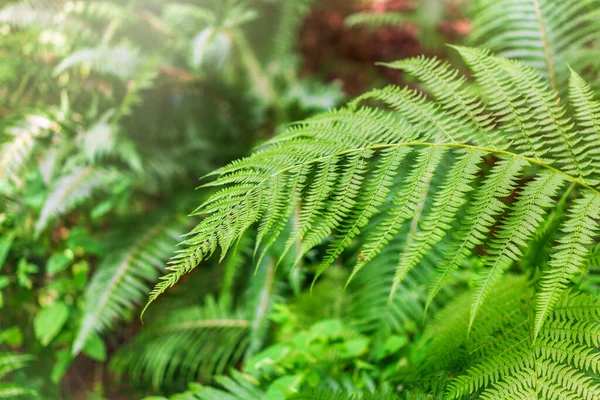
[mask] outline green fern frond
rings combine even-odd
[[[459,267],[476,246],[483,244],[493,224],[506,208],[505,204],[499,199],[508,197],[516,186],[515,179],[526,165],[525,160],[514,158],[500,160],[492,169],[487,180],[476,191],[466,211],[460,226],[454,235],[454,239],[451,243],[451,249],[447,251],[444,261],[439,265],[429,287],[428,292],[426,309],[450,278],[452,273]]]
[[[415,216],[416,210],[419,204],[425,199],[433,173],[440,162],[445,149],[437,147],[427,147],[417,153],[416,162],[413,168],[407,175],[400,191],[395,194],[392,202],[393,206],[386,214],[386,216],[376,229],[367,236],[361,250],[357,263],[354,268],[351,277],[355,275],[387,245],[396,233],[397,234],[405,221]]]
[[[16,370],[23,368],[32,360],[32,356],[28,355],[7,353],[2,353],[0,356],[0,378],[4,378],[8,374]]]
[[[545,213],[544,209],[554,205],[553,198],[563,183],[563,178],[554,172],[544,171],[526,186],[522,191],[519,198],[512,208],[509,214],[490,244],[489,256],[486,262],[486,271],[482,271],[481,275],[477,281],[473,301],[470,320],[470,326],[472,325],[479,309],[495,284],[513,261],[518,260],[522,255],[520,248],[532,238]]]
[[[294,48],[299,29],[304,17],[310,10],[310,5],[315,0],[299,0],[294,2],[286,1],[278,1],[279,5],[279,14],[276,29],[273,35],[273,49],[270,53],[270,57],[272,61],[279,61],[291,54]]]
[[[350,281],[345,292],[348,299],[342,303],[344,310],[344,315],[357,330],[385,339],[394,333],[410,333],[417,329],[422,321],[426,303],[426,293],[422,290],[432,279],[437,267],[443,259],[445,247],[440,245],[436,246],[430,251],[424,255],[417,268],[412,269],[406,277],[397,287],[390,302],[390,288],[393,283],[395,272],[398,262],[398,256],[403,250],[410,226],[407,224],[377,256],[373,258],[365,268]],[[449,287],[445,287],[439,299],[442,305],[453,294]],[[382,218],[381,214],[372,220],[367,230],[378,225]],[[437,301],[429,304],[435,312],[439,309]],[[349,260],[352,264],[360,255]]]
[[[399,69],[420,80],[431,94],[437,98],[439,107],[446,112],[454,117],[455,121],[448,121],[447,130],[455,123],[463,125],[459,128],[468,140],[478,145],[487,146],[494,149],[503,139],[499,134],[494,132],[491,116],[485,113],[486,108],[484,102],[471,94],[466,84],[466,78],[462,77],[459,72],[451,67],[448,63],[440,61],[434,58],[418,57],[389,63],[381,64],[390,68]]]
[[[31,115],[26,117],[18,124],[8,129],[8,135],[11,140],[3,144],[0,150],[0,180],[11,181],[18,185],[23,184],[23,178],[22,173],[33,154],[37,139],[53,127],[54,123],[46,117],[37,115]]]
[[[93,2],[86,2],[81,6],[69,7],[68,10],[70,14],[79,16],[87,19],[104,21],[108,21],[121,18],[126,11],[124,6],[115,2],[109,1],[95,1]]]
[[[539,71],[548,80],[552,89],[563,88],[568,78],[567,62],[572,61],[570,55],[575,54],[597,38],[600,33],[600,9],[596,0],[571,1],[537,0],[507,0],[503,1],[483,0],[478,2],[474,10],[473,26],[470,38],[475,45],[487,48],[504,57],[520,59]],[[573,65],[578,70],[583,70],[585,64]]]
[[[36,391],[19,386],[15,384],[7,383],[0,383],[0,399],[14,399],[22,397],[37,397]]]
[[[551,257],[548,270],[543,273],[540,285],[541,290],[538,296],[534,337],[538,335],[548,314],[566,287],[570,279],[584,268],[589,250],[586,246],[594,243],[594,239],[597,235],[600,227],[596,221],[600,216],[600,199],[594,192],[586,192],[583,197],[575,200],[568,219],[563,225],[562,229],[564,236],[558,239],[559,243]]]
[[[111,361],[111,367],[118,375],[126,375],[132,379],[151,382],[154,387],[192,381],[199,379],[209,381],[215,375],[222,374],[241,360],[249,342],[248,335],[251,323],[238,312],[230,312],[228,306],[215,302],[212,298],[208,298],[202,306],[193,306],[167,312],[152,321],[144,331],[121,349]]]
[[[566,116],[564,107],[560,105],[557,93],[550,90],[544,80],[531,68],[516,62],[508,62],[503,59],[489,56],[489,52],[477,49],[457,47],[458,51],[469,65],[489,98],[494,99],[494,104],[491,109],[504,122],[503,131],[510,138],[511,147],[516,149],[522,154],[526,154],[541,161],[551,151],[552,156],[565,172],[578,177],[590,184],[597,184],[597,178],[591,176],[595,170],[594,164],[588,154],[588,148],[583,146],[574,146],[580,141]],[[509,82],[506,78],[507,73],[511,77]],[[546,159],[547,164],[554,162]]]
[[[600,354],[595,343],[599,340],[597,316],[599,311],[597,299],[582,294],[566,293],[561,297],[560,305],[549,317],[548,324],[542,328],[537,341],[533,342],[530,334],[536,322],[531,318],[531,291],[523,290],[523,280],[519,283],[510,277],[511,282],[500,289],[512,293],[510,296],[500,296],[491,307],[496,307],[506,315],[506,310],[511,310],[508,318],[489,317],[476,322],[472,336],[476,342],[467,346],[475,350],[462,355],[475,359],[463,365],[473,364],[466,373],[452,380],[447,389],[448,398],[461,398],[478,393],[483,398],[540,398],[556,399],[560,398],[595,399],[600,392],[596,375],[600,367]],[[577,308],[582,301],[589,305],[589,309],[582,311]],[[494,332],[504,332],[504,338],[497,338]],[[589,332],[580,333],[589,326]],[[564,318],[565,313],[569,315],[568,319]]]
[[[596,244],[597,245],[592,246],[589,251],[586,265],[587,269],[595,270],[600,269],[600,245]]]
[[[10,373],[23,368],[34,358],[30,355],[7,353],[0,353],[0,380],[2,380]],[[36,391],[12,383],[4,382],[0,382],[0,399],[13,399],[27,396],[30,397],[37,397]]]
[[[54,73],[58,75],[69,69],[79,66],[85,65],[92,70],[101,74],[109,74],[123,80],[132,79],[139,71],[143,64],[143,60],[138,50],[130,46],[120,45],[113,47],[103,46],[95,48],[90,48],[79,50],[71,54],[61,61],[55,68]]]
[[[256,400],[265,399],[265,393],[258,386],[259,382],[251,376],[232,369],[230,376],[218,376],[214,379],[222,388],[192,384],[187,392],[171,396],[169,400]]]
[[[527,398],[557,399],[561,398],[592,399],[598,396],[598,383],[597,372],[600,367],[600,354],[596,344],[600,337],[600,325],[597,318],[600,311],[598,299],[586,294],[570,292],[563,293],[535,342],[532,335],[535,324],[533,301],[535,294],[525,279],[508,276],[493,290],[491,300],[484,305],[485,309],[475,321],[468,339],[466,335],[469,329],[465,318],[469,311],[469,299],[467,295],[457,299],[437,316],[436,321],[425,333],[426,355],[418,374],[444,375],[448,382],[444,398],[522,399]]]
[[[192,34],[198,32],[198,28],[210,25],[214,25],[216,22],[216,16],[213,11],[207,8],[191,4],[173,2],[166,5],[163,12],[163,19],[170,28],[175,31],[183,31]]]
[[[349,15],[345,20],[344,24],[349,27],[365,27],[372,30],[376,30],[384,27],[395,26],[400,26],[408,22],[412,22],[412,18],[401,12],[393,12],[389,11],[381,13],[367,12],[360,12]]]
[[[88,166],[86,167],[76,167],[68,174],[57,180],[51,187],[35,226],[35,235],[38,236],[46,229],[51,220],[71,210],[83,201],[91,196],[97,189],[102,188],[114,177],[114,172],[109,170],[95,168]]]
[[[49,6],[49,2],[39,1],[23,1],[18,3],[9,5],[0,10],[0,22],[5,23],[19,27],[28,27],[32,25],[43,26],[51,25],[58,22],[59,18],[58,17],[57,9]]]
[[[252,156],[236,161],[214,172],[218,177],[206,186],[222,187],[194,213],[205,217],[182,244],[187,247],[175,255],[168,268],[171,272],[152,291],[149,303],[219,248],[224,256],[236,240],[252,225],[258,224],[257,249],[262,249],[261,256],[282,235],[293,214],[299,212],[299,222],[288,237],[287,249],[299,242],[299,257],[331,237],[315,275],[319,275],[350,248],[359,234],[365,238],[350,280],[391,242],[407,223],[415,227],[398,263],[393,288],[417,265],[427,250],[450,239],[451,246],[429,290],[429,304],[449,276],[476,247],[485,246],[485,265],[476,280],[470,319],[471,326],[492,289],[510,267],[523,258],[523,251],[547,217],[547,211],[558,204],[557,196],[567,182],[576,185],[575,198],[598,197],[600,192],[594,188],[596,166],[591,157],[592,150],[577,145],[580,139],[569,120],[558,96],[536,72],[525,65],[500,58],[478,49],[457,48],[484,90],[480,98],[468,90],[466,80],[448,66],[434,59],[416,58],[388,64],[418,77],[435,96],[435,101],[409,91],[387,88],[360,97],[347,108],[327,112],[296,125],[275,138]],[[542,285],[540,299],[562,291],[555,286],[564,278]],[[390,109],[357,105],[364,100],[378,100]],[[583,236],[565,238],[566,245],[576,249]],[[592,209],[585,209],[583,222],[595,218]],[[369,222],[379,214],[383,216],[377,226],[369,228]],[[518,183],[526,183],[514,196],[512,192]],[[434,177],[441,183],[440,187],[430,186]],[[491,170],[483,168],[484,163],[495,162]],[[427,198],[435,207],[423,207]],[[464,210],[466,219],[458,221]],[[546,307],[551,311],[553,300]],[[575,264],[570,271],[581,268]]]
[[[421,217],[420,230],[408,241],[402,254],[397,268],[392,291],[402,281],[409,271],[417,265],[425,253],[431,249],[434,245],[441,241],[453,222],[460,207],[466,202],[465,195],[474,188],[470,186],[479,170],[478,166],[484,153],[477,150],[468,149],[460,156],[448,172],[439,192],[434,195],[432,208],[430,212]]]
[[[107,251],[109,255],[101,261],[87,289],[84,310],[80,328],[72,349],[73,354],[77,354],[82,350],[92,333],[104,333],[119,320],[125,318],[146,295],[148,289],[147,283],[156,281],[165,261],[173,251],[185,228],[178,213],[171,210],[170,212],[158,212],[153,216],[144,216],[143,221],[135,220],[130,222],[134,229],[123,229],[114,233],[113,243]]]
[[[569,99],[572,106],[575,111],[575,118],[579,132],[580,148],[585,149],[593,166],[597,168],[600,163],[600,101],[593,99],[595,97],[591,88],[576,72],[571,71],[571,76],[569,82]]]

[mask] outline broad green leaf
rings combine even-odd
[[[51,306],[40,310],[36,315],[34,321],[34,333],[43,346],[47,346],[56,336],[61,330],[68,319],[70,310],[68,306],[63,301],[58,301]]]
[[[54,253],[48,260],[46,267],[46,273],[49,275],[53,275],[63,271],[67,268],[71,260],[68,256],[63,253]]]
[[[92,359],[99,362],[104,362],[106,359],[106,347],[104,342],[100,336],[96,334],[89,337],[83,349],[83,353]]]

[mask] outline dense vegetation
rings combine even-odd
[[[592,0],[363,1],[350,8],[341,32],[367,46],[373,37],[409,36],[425,55],[399,59],[396,52],[383,58],[364,93],[347,101],[339,83],[327,81],[331,71],[348,67],[344,59],[322,67],[319,74],[307,67],[310,51],[298,52],[300,32],[311,38],[311,10],[328,15],[325,0],[88,1],[0,1],[0,121],[0,398],[89,399],[471,399],[600,399],[600,53],[600,1]],[[450,23],[469,33],[465,38],[447,33]],[[343,89],[355,93],[358,83],[347,79]]]

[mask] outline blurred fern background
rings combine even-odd
[[[140,315],[153,287],[163,282],[168,260],[186,244],[203,245],[194,228],[204,215],[227,206],[227,196],[253,189],[242,174],[220,177],[223,189],[199,179],[226,165],[246,162],[248,170],[263,168],[246,157],[267,143],[269,161],[283,165],[297,155],[285,145],[302,119],[340,134],[330,141],[343,144],[357,127],[383,138],[392,123],[440,134],[432,142],[439,143],[443,132],[465,134],[475,124],[497,118],[505,135],[514,131],[494,103],[486,110],[480,105],[492,95],[493,87],[470,82],[419,58],[400,65],[393,61],[424,55],[451,62],[460,71],[479,78],[486,70],[446,44],[480,46],[500,56],[524,61],[528,80],[549,79],[552,92],[537,99],[545,105],[569,95],[571,106],[548,111],[568,130],[573,126],[561,116],[574,116],[589,137],[600,134],[599,76],[600,4],[597,0],[567,0],[568,12],[552,2],[513,0],[129,0],[118,1],[0,0],[0,399],[271,399],[379,399],[480,398],[500,398],[508,386],[517,399],[532,364],[558,379],[535,393],[543,398],[599,398],[600,311],[596,214],[581,216],[586,253],[579,261],[584,272],[561,284],[566,293],[552,297],[543,320],[535,320],[536,284],[552,265],[553,245],[564,246],[561,222],[574,213],[566,204],[577,195],[549,193],[557,204],[543,222],[531,228],[532,240],[478,311],[483,316],[473,322],[470,296],[485,262],[483,244],[473,239],[446,277],[439,274],[457,243],[439,240],[415,249],[431,220],[419,216],[439,206],[438,198],[426,194],[410,209],[416,212],[375,252],[364,254],[367,232],[386,225],[385,215],[396,206],[381,202],[381,212],[361,223],[362,233],[350,230],[344,239],[309,229],[315,218],[303,215],[290,179],[278,181],[269,209],[289,218],[215,233],[222,248],[231,250],[203,262]],[[517,189],[532,181],[534,173],[497,181],[503,204],[490,202],[486,222],[514,206]],[[425,166],[424,153],[408,157],[411,165],[389,160],[399,175],[380,177],[390,187],[401,184],[401,176],[415,176],[414,165],[431,175],[434,161]],[[465,180],[478,181],[484,173],[500,174],[501,161],[489,157],[478,170],[465,171]],[[415,267],[399,282],[398,255],[412,248]],[[351,113],[362,103],[385,105],[385,111],[361,111],[345,122],[330,110]],[[302,177],[325,188],[335,183],[322,174],[331,164]],[[593,139],[574,139],[578,154],[597,156]],[[547,23],[548,47],[535,42],[540,27],[530,22],[541,15]],[[338,107],[369,90],[391,84],[411,87],[405,92],[383,89],[356,98],[346,110]],[[530,114],[520,113],[522,83],[506,99],[526,121]],[[432,192],[447,187],[442,176],[424,179]],[[451,225],[473,217],[457,205]],[[345,181],[343,199],[351,199],[356,181]],[[519,359],[510,371],[493,370],[499,363]],[[310,187],[300,195],[313,200],[320,195]],[[488,388],[489,375],[502,380],[498,387]],[[354,276],[356,260],[370,266]],[[427,96],[440,98],[445,104],[428,105]],[[290,204],[276,201],[289,188]],[[466,97],[465,112],[451,109]],[[437,162],[449,170],[450,160],[441,156]],[[416,94],[415,88],[426,88],[433,96]],[[486,233],[502,229],[498,221]]]

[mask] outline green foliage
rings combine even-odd
[[[247,251],[228,259],[228,277],[224,277],[223,287],[206,285],[196,304],[170,301],[168,320],[157,317],[151,322],[179,327],[166,333],[149,326],[125,347],[126,326],[135,331],[138,309],[188,225],[189,191],[198,177],[246,152],[249,145],[272,133],[276,126],[337,105],[343,97],[338,86],[300,77],[295,55],[296,32],[309,9],[308,2],[210,1],[199,4],[172,2],[24,2],[8,1],[0,11],[3,61],[0,66],[1,117],[0,136],[0,306],[3,310],[0,324],[19,327],[25,333],[13,350],[34,353],[38,360],[17,377],[24,387],[36,388],[44,398],[71,398],[80,394],[65,392],[87,357],[106,369],[116,343],[120,350],[110,365],[120,373],[124,385],[138,378],[140,393],[152,385],[158,390],[178,390],[193,379],[208,381],[261,350],[269,334],[269,315],[282,279],[272,271],[269,286],[259,279],[241,286],[236,278],[250,274]],[[101,383],[87,377],[76,380],[88,383],[95,396],[102,396]],[[205,346],[205,339],[217,341],[233,335],[215,350]],[[242,321],[219,329],[222,318]],[[155,349],[182,356],[178,359],[162,357]],[[219,297],[216,303],[202,303],[205,297]],[[265,19],[277,23],[265,31]],[[192,358],[189,345],[196,349]]]
[[[599,2],[595,0],[470,1],[473,25],[468,47],[454,44],[441,51],[444,33],[461,14],[456,2],[422,1],[404,12],[382,11],[396,2],[375,2],[345,20],[347,25],[377,29],[407,24],[425,52],[435,51],[440,57],[419,56],[379,65],[409,86],[380,85],[338,108],[345,97],[338,82],[326,84],[308,73],[313,58],[296,37],[312,6],[317,10],[305,26],[305,42],[320,41],[312,25],[321,19],[337,27],[339,20],[311,1],[245,0],[90,2],[4,1],[0,13],[0,98],[0,376],[1,398],[98,399],[122,397],[156,399],[312,399],[553,398],[592,399],[600,397],[599,221],[600,217],[600,110],[597,48]],[[142,323],[138,322],[140,307],[154,284]],[[396,43],[393,28],[374,35]],[[198,194],[190,194],[198,176],[205,176]],[[349,30],[363,41],[363,30]]]
[[[222,374],[240,361],[248,345],[248,333],[251,321],[243,318],[243,314],[229,310],[227,304],[220,304],[211,298],[207,298],[203,305],[173,310],[147,322],[149,327],[133,340],[122,348],[119,354],[112,360],[113,370],[121,374],[128,373],[133,379],[151,382],[156,388],[167,384],[191,382],[198,379],[209,380],[212,376]]]
[[[562,230],[570,234],[562,238],[564,252],[557,251],[541,287],[537,331],[569,276],[582,269],[586,251],[584,247],[568,264],[569,272],[558,272],[565,265],[560,260],[573,254],[572,250],[590,242],[598,227],[592,222],[597,215],[597,192],[592,186],[597,178],[593,161],[588,155],[595,152],[593,146],[575,150],[573,125],[566,125],[564,108],[554,101],[558,98],[528,66],[489,55],[486,51],[459,47],[461,54],[490,98],[489,106],[481,99],[467,97],[458,89],[463,83],[447,66],[421,58],[389,64],[421,77],[447,83],[436,92],[443,104],[429,104],[416,95],[412,97],[422,113],[431,116],[442,112],[444,100],[454,98],[461,100],[443,113],[459,116],[465,125],[472,123],[480,142],[490,141],[487,147],[468,144],[453,136],[443,139],[424,129],[414,128],[402,117],[414,115],[410,106],[405,107],[392,96],[398,92],[393,88],[373,98],[396,105],[393,112],[358,106],[327,113],[292,128],[258,153],[217,170],[218,179],[208,186],[226,186],[203,204],[194,214],[206,216],[183,243],[188,247],[174,257],[169,268],[172,272],[153,291],[150,302],[219,248],[225,254],[237,237],[255,223],[259,222],[258,243],[267,230],[272,242],[280,233],[288,218],[304,196],[305,217],[301,217],[302,253],[310,250],[332,232],[337,231],[316,273],[315,279],[350,245],[351,241],[388,200],[392,205],[381,222],[366,238],[354,270],[355,274],[387,245],[405,221],[411,219],[427,192],[429,182],[443,158],[451,158],[443,172],[443,183],[433,195],[431,211],[420,216],[420,225],[399,260],[391,293],[427,250],[443,239],[452,228],[459,208],[466,204],[466,213],[475,217],[463,243],[479,245],[489,242],[485,266],[476,282],[470,319],[472,324],[490,290],[512,263],[522,257],[521,247],[530,240],[543,220],[547,208],[555,205],[554,198],[566,181],[577,183],[582,188],[581,199],[573,204],[574,221],[565,221]],[[481,234],[495,224],[502,208],[491,209],[486,205],[505,196],[524,167],[536,168],[535,178],[525,185],[498,225],[490,241]],[[505,185],[485,185],[486,179],[479,183],[474,180],[483,156],[497,156],[502,164],[488,178],[505,180]],[[410,156],[415,157],[400,189],[388,198],[399,165]],[[331,141],[338,127],[353,124],[353,134],[343,141]],[[490,112],[483,120],[474,113],[487,108]],[[465,198],[471,190],[479,201],[470,202]],[[287,243],[295,242],[298,236],[291,233]],[[553,159],[545,157],[552,147]],[[434,284],[431,293],[436,294],[438,284]],[[449,253],[455,259],[459,253]]]
[[[561,2],[549,0],[512,0],[506,1],[478,0],[473,2],[473,31],[469,37],[473,44],[489,49],[503,57],[521,59],[539,71],[545,79],[549,79],[551,87],[562,91],[566,86],[569,76],[568,63],[577,71],[582,71],[594,65],[593,59],[578,58],[577,54],[583,52],[595,39],[600,31],[597,2],[593,0],[572,0]]]
[[[466,317],[469,311],[469,298],[464,296],[459,298],[438,315],[436,324],[426,331],[424,338],[426,344],[425,359],[418,374],[412,375],[419,378],[428,377],[433,382],[442,376],[450,380],[445,392],[445,398],[463,398],[468,395],[486,399],[501,398],[596,398],[598,394],[597,370],[600,366],[597,343],[600,338],[597,320],[599,309],[597,299],[583,293],[564,292],[536,340],[531,334],[535,327],[533,308],[534,291],[524,279],[508,276],[493,291],[492,300],[483,307],[485,311],[475,322],[468,337],[468,325]]]
[[[87,290],[80,330],[73,345],[73,351],[75,355],[82,350],[89,336],[94,332],[101,333],[109,329],[117,321],[127,316],[136,304],[144,299],[147,289],[147,282],[157,280],[158,271],[162,270],[164,260],[168,258],[176,242],[182,234],[182,224],[177,213],[167,209],[171,212],[158,211],[154,216],[144,215],[144,218],[131,220],[128,225],[134,228],[125,227],[124,231],[114,232],[114,238],[106,240],[109,244],[108,255],[99,265],[96,273],[91,281]]]
[[[0,379],[3,379],[3,382],[0,382],[0,398],[7,399],[21,398],[26,396],[29,397],[35,397],[36,395],[35,391],[14,383],[4,382],[4,378],[10,373],[25,367],[32,359],[32,357],[28,355],[5,353],[0,353]]]

